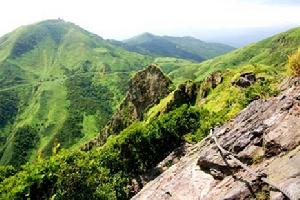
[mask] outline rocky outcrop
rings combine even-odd
[[[257,77],[256,79],[256,74],[252,72],[247,72],[249,73],[244,73],[240,74],[239,79],[233,82],[232,83],[232,84],[240,87],[245,88],[251,86],[255,81],[256,83]]]
[[[130,81],[129,85],[129,89],[126,96],[124,100],[117,111],[113,116],[111,120],[106,127],[106,131],[110,134],[119,132],[131,124],[134,120],[142,120],[144,112],[149,108],[158,102],[169,94],[169,87],[171,83],[171,80],[163,74],[159,68],[155,65],[149,65],[146,69],[137,73]]]
[[[197,97],[199,88],[199,84],[192,81],[186,81],[178,86],[174,91],[169,94],[166,98],[161,101],[151,109],[150,108],[150,113],[145,113],[145,117],[148,121],[158,117],[159,116],[167,113],[185,104],[191,105],[195,105],[195,104]]]
[[[151,64],[145,69],[136,73],[134,77],[130,80],[129,84],[129,88],[125,98],[116,112],[112,117],[105,127],[101,132],[97,138],[91,141],[82,148],[84,150],[89,150],[92,146],[99,145],[103,144],[106,140],[109,135],[118,133],[131,124],[135,121],[143,119],[143,113],[148,109],[165,97],[170,93],[169,87],[172,83],[170,79],[164,75],[162,71],[155,65]]]
[[[300,92],[299,80],[290,82],[288,89],[278,96],[267,100],[255,100],[235,118],[226,124],[215,129],[215,134],[221,146],[232,153],[252,170],[260,174],[265,174],[267,178],[293,195],[296,199],[300,197],[300,104],[299,96]],[[282,194],[249,173],[242,168],[233,161],[221,155],[213,140],[208,137],[190,149],[179,161],[152,181],[147,184],[133,199],[198,199],[212,200],[239,199],[285,199]]]
[[[188,104],[192,105],[195,103],[197,95],[198,90],[198,86],[195,82],[191,81],[187,81],[187,82],[180,84],[173,93],[173,95],[170,101],[168,102],[166,107],[160,112],[161,114],[166,113],[184,104]]]

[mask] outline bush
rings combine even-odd
[[[15,174],[16,172],[16,170],[13,166],[9,165],[7,166],[0,166],[0,182],[1,182],[5,179]]]
[[[40,138],[39,137],[37,130],[29,126],[25,126],[18,129],[15,134],[14,137],[13,155],[12,156],[13,158],[10,162],[10,164],[16,167],[18,167],[23,164],[26,163],[29,158],[30,154],[30,151],[34,149],[38,143]]]
[[[293,54],[290,57],[289,55],[288,62],[288,69],[292,75],[296,76],[300,76],[300,49],[298,49],[298,51]]]
[[[18,106],[19,100],[16,94],[12,92],[1,92],[0,95],[0,128],[2,128],[8,123],[11,121],[13,121],[18,112]]]

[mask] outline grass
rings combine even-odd
[[[149,109],[145,115],[145,117],[143,118],[147,119],[148,122],[152,120],[156,117],[159,116],[162,111],[166,108],[168,104],[174,97],[174,92],[171,92],[169,95],[161,100],[160,101],[159,103]]]
[[[276,69],[272,66],[263,65],[261,64],[257,65],[253,65],[249,64],[251,65],[246,65],[239,68],[226,70],[223,74],[223,82],[213,90],[209,94],[203,104],[203,101],[198,100],[198,105],[212,112],[218,113],[228,109],[227,113],[224,117],[225,121],[230,119],[238,113],[247,105],[248,101],[247,97],[244,95],[251,89],[257,91],[257,95],[260,95],[260,98],[266,98],[276,94],[278,84],[282,81],[286,74],[284,68],[279,69],[281,70]],[[268,83],[268,87],[270,87],[270,91],[264,91],[261,87],[259,82],[256,83],[249,88],[242,88],[232,85],[232,83],[240,74],[247,72],[254,72],[257,77],[264,77]]]

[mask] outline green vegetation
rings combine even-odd
[[[218,122],[222,123],[229,120],[237,114],[251,102],[256,99],[263,98],[267,98],[276,95],[278,92],[277,88],[278,84],[282,81],[285,75],[285,71],[277,69],[271,66],[264,65],[258,64],[253,64],[251,65],[246,65],[239,68],[233,69],[229,69],[222,73],[223,79],[222,84],[218,85],[214,90],[210,91],[204,102],[200,100],[198,102],[198,106],[201,106],[211,112],[215,113],[214,118],[219,118]],[[258,80],[253,84],[249,87],[241,88],[232,84],[239,77],[241,73],[245,73],[248,72],[254,72],[258,78],[263,76],[262,80]]]
[[[300,49],[298,49],[298,51],[293,54],[290,57],[289,55],[288,64],[288,68],[291,74],[296,76],[300,76]]]
[[[228,69],[236,69],[249,64],[260,64],[269,66],[274,68],[280,71],[284,70],[289,55],[293,53],[299,48],[300,44],[300,28],[295,28],[283,33],[279,34],[256,43],[251,44],[247,46],[233,51],[226,54],[210,60],[203,62],[199,64],[190,65],[185,67],[179,68],[169,73],[169,76],[176,81],[177,79],[184,80],[191,79],[189,78],[194,77],[193,80],[201,81],[209,74],[216,71],[224,71]]]
[[[52,141],[48,144],[47,151],[47,155],[51,152],[53,141],[59,142],[63,148],[67,148],[72,146],[76,141],[84,136],[83,127],[84,116],[95,116],[96,121],[91,124],[97,124],[97,127],[103,127],[111,116],[113,112],[112,110],[111,99],[113,99],[113,93],[109,90],[107,86],[103,85],[100,83],[93,83],[93,75],[76,75],[69,78],[65,82],[68,93],[67,94],[67,98],[70,102],[68,108],[68,116],[59,132],[55,136]],[[94,131],[98,132],[99,128]]]
[[[62,147],[69,147],[78,146],[96,136],[99,131],[110,117],[126,93],[127,85],[131,73],[142,68],[151,62],[152,58],[135,53],[127,51],[108,42],[100,37],[88,32],[73,24],[62,20],[48,20],[32,25],[21,27],[0,39],[0,141],[1,145],[0,152],[0,164],[7,164],[14,160],[13,155],[14,138],[13,134],[18,127],[29,126],[36,130],[40,140],[34,150],[29,152],[28,160],[34,160],[38,149],[45,155],[50,155],[53,142],[59,139]],[[94,127],[92,130],[86,127]],[[84,120],[87,118],[92,120]]]
[[[39,141],[39,136],[37,132],[34,128],[28,126],[24,126],[26,127],[19,128],[14,135],[14,140],[13,153],[12,157],[15,158],[10,161],[10,164],[17,167],[27,162],[30,155],[30,151],[34,149]]]
[[[5,166],[0,166],[0,182],[1,182],[5,179],[13,175],[17,172],[15,168],[13,166],[9,165]]]
[[[0,128],[3,128],[8,122],[12,122],[14,119],[18,111],[18,99],[17,95],[13,92],[0,92]]]
[[[132,178],[139,174],[143,174],[153,167],[171,151],[180,145],[184,134],[195,132],[199,126],[199,120],[201,117],[198,111],[185,105],[183,106],[147,124],[142,122],[135,123],[116,136],[111,136],[105,145],[97,149],[87,152],[74,151],[70,152],[63,151],[57,155],[45,160],[38,160],[33,164],[28,164],[19,172],[15,175],[4,180],[0,185],[0,194],[3,199],[33,198],[74,199],[83,198],[87,196],[91,199],[126,199],[130,196],[130,192],[127,186]]]

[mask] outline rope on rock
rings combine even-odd
[[[271,181],[263,176],[263,175],[256,172],[243,163],[238,159],[230,152],[224,149],[218,142],[216,137],[213,133],[213,131],[211,128],[210,133],[210,137],[213,139],[219,150],[224,156],[229,158],[235,162],[239,165],[250,174],[258,178],[262,181],[266,183],[272,187],[276,189],[282,193],[288,198],[291,200],[299,200],[296,197],[284,188]]]

